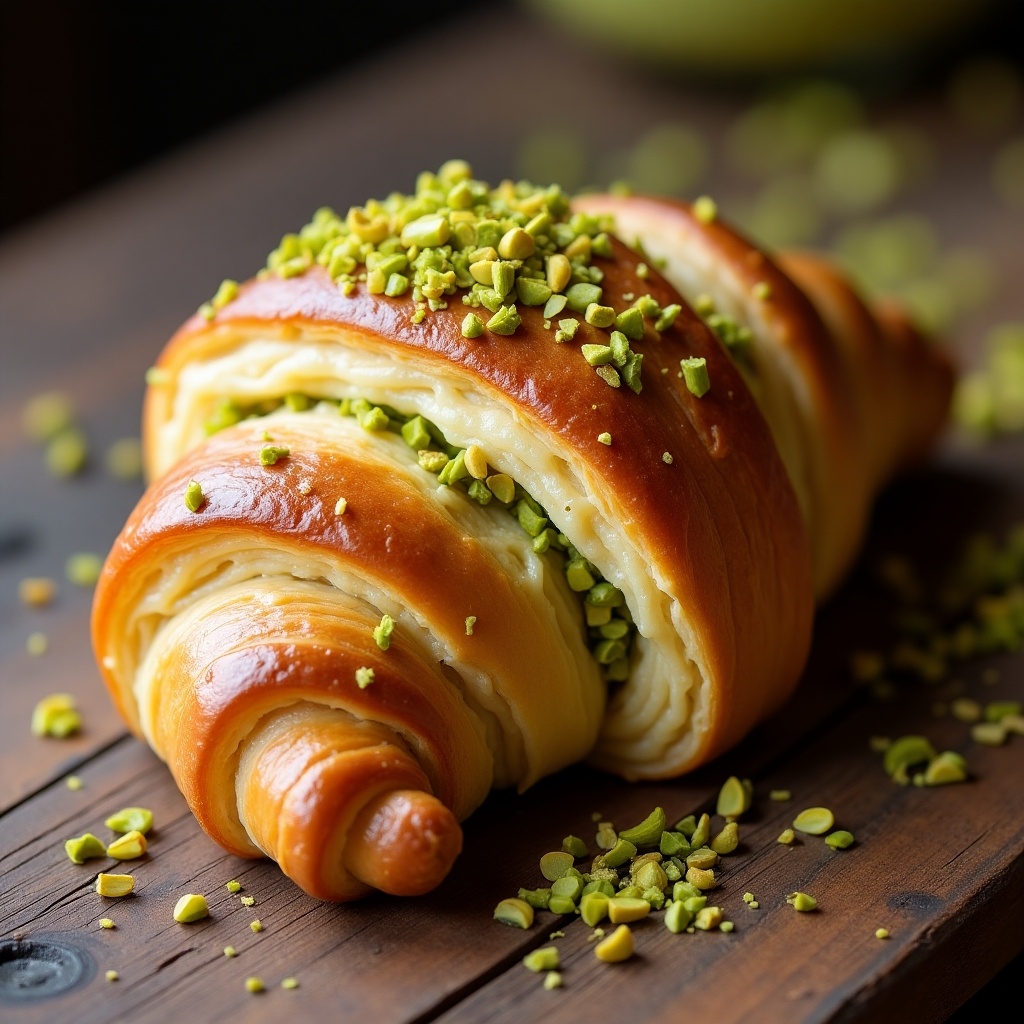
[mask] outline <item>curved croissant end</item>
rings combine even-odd
[[[710,298],[717,312],[751,328],[750,344],[737,364],[766,416],[810,527],[816,593],[819,599],[833,590],[850,567],[863,540],[872,501],[896,469],[929,448],[947,417],[955,374],[944,351],[926,342],[899,311],[869,309],[835,267],[819,256],[785,252],[772,259],[718,219],[701,220],[686,203],[633,196],[592,195],[574,200],[579,210],[612,214],[621,237],[640,241],[646,254],[663,263],[662,272],[691,304]]]
[[[602,294],[617,311],[646,293],[657,309],[681,308],[657,327],[646,318],[632,342],[642,355],[642,394],[597,374],[581,345],[608,345],[609,334],[580,318],[574,336],[557,338],[539,306],[520,304],[516,334],[464,337],[461,302],[419,316],[410,293],[393,297],[354,284],[343,292],[323,265],[247,281],[222,309],[189,320],[165,348],[145,406],[145,446],[152,483],[113,547],[96,592],[92,638],[107,683],[126,719],[166,762],[204,829],[227,849],[244,856],[270,855],[302,888],[325,899],[348,900],[372,888],[405,895],[427,891],[442,879],[462,846],[459,825],[495,785],[521,787],[584,757],[629,779],[675,776],[726,750],[788,697],[805,662],[816,598],[832,587],[857,551],[872,494],[899,465],[926,450],[942,424],[952,383],[949,366],[896,315],[869,310],[829,266],[806,254],[769,259],[721,224],[703,224],[685,205],[637,198],[586,197],[577,209],[613,212],[620,238],[642,240],[644,256],[613,239],[601,249]],[[676,291],[700,307],[706,293],[720,312],[751,327],[748,347],[730,349]],[[679,362],[703,356],[712,386],[700,398],[687,387]],[[208,437],[204,427],[227,399],[240,420]],[[663,258],[665,276],[638,264]],[[374,418],[338,414],[361,404]]]

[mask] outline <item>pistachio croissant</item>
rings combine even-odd
[[[948,360],[894,311],[869,309],[834,269],[812,255],[768,257],[701,208],[640,197],[585,196],[571,203],[560,190],[505,182],[493,190],[455,160],[418,180],[416,192],[353,208],[344,219],[325,209],[272,253],[266,269],[239,287],[231,281],[172,337],[150,376],[143,433],[150,485],[110,552],[94,601],[93,642],[105,679],[126,721],[166,762],[204,830],[234,854],[272,857],[304,890],[327,900],[348,900],[374,888],[397,894],[425,893],[444,877],[461,848],[460,823],[495,786],[521,788],[582,758],[633,779],[677,776],[730,747],[788,697],[805,663],[816,600],[834,587],[857,553],[872,498],[895,470],[925,453],[944,423],[953,377]]]

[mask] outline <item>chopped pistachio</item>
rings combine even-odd
[[[209,911],[206,899],[202,894],[186,894],[179,898],[173,910],[173,917],[176,922],[185,924],[197,922],[209,916]]]
[[[461,332],[464,337],[471,339],[479,337],[483,334],[484,328],[484,324],[475,313],[469,312],[462,321]]]
[[[543,855],[540,860],[540,869],[544,878],[550,881],[554,881],[566,875],[573,867],[574,858],[572,854],[564,851],[553,851]]]
[[[680,365],[687,388],[695,397],[702,397],[710,388],[710,381],[705,357],[691,357],[680,360]]]
[[[611,347],[607,345],[597,344],[585,344],[581,346],[581,352],[590,366],[599,366],[607,364],[612,361],[613,355]]]
[[[681,311],[681,306],[678,304],[672,304],[662,308],[655,321],[654,328],[660,332],[668,330],[672,327]]]
[[[853,834],[845,830],[838,830],[827,835],[824,841],[831,848],[837,850],[841,850],[849,848],[854,843],[854,838]]]
[[[448,456],[442,452],[427,450],[421,450],[417,453],[419,466],[424,469],[435,474],[440,473],[447,465],[450,461]]]
[[[633,955],[634,949],[634,942],[631,930],[626,924],[621,924],[612,934],[599,942],[595,949],[595,954],[600,961],[608,963],[615,963],[625,961]]]
[[[572,268],[568,257],[560,253],[555,253],[547,258],[546,265],[546,282],[553,292],[562,292],[569,283],[572,275]]]
[[[285,990],[294,990],[299,987],[299,983],[297,979],[293,977],[286,977],[280,982],[280,987]]]
[[[75,706],[74,697],[69,694],[57,693],[43,698],[34,706],[31,722],[32,734],[39,737],[48,736],[58,738],[66,738],[81,729],[81,717]]]
[[[242,887],[240,883],[236,880],[230,880],[226,885],[226,889],[231,893],[236,893],[240,891]]]
[[[937,753],[929,740],[925,737],[917,735],[906,735],[891,742],[884,751],[883,764],[886,773],[894,777],[899,770],[905,771],[918,764],[930,761]]]
[[[375,674],[374,669],[364,666],[356,669],[354,675],[355,681],[359,689],[365,689],[374,682]]]
[[[555,293],[551,295],[545,303],[543,311],[543,315],[545,319],[545,329],[549,329],[551,320],[564,310],[566,303],[566,299],[564,295]]]
[[[601,365],[596,368],[596,371],[609,386],[616,388],[620,386],[621,380],[618,372],[614,367],[607,365]]]
[[[535,909],[548,909],[551,893],[551,888],[539,888],[535,890],[528,890],[524,888],[520,888],[517,895],[518,899],[526,902],[531,907]]]
[[[251,921],[249,926],[251,931],[254,933],[259,933],[263,931],[264,927],[259,919],[254,919],[256,920]]]
[[[630,842],[639,848],[657,846],[659,842],[661,834],[665,829],[667,820],[664,808],[656,807],[644,820],[634,827],[619,832],[619,840]]]
[[[1007,730],[1002,722],[979,722],[971,727],[971,739],[980,744],[990,746],[1002,746],[1007,736]]]
[[[130,437],[117,440],[108,448],[105,457],[105,465],[109,474],[119,480],[136,480],[142,476],[143,461],[140,438]]]
[[[702,195],[695,200],[692,207],[693,213],[697,220],[705,224],[713,222],[717,218],[718,210],[716,202],[710,196]]]
[[[793,796],[789,790],[781,789],[774,789],[769,792],[769,799],[776,802],[784,802],[789,801]]]
[[[876,929],[874,934],[876,938],[882,940],[890,938],[890,933],[887,929],[883,928]]]
[[[109,982],[113,982],[118,981],[120,977],[119,972],[113,969],[109,969],[105,971],[105,979]]]
[[[589,306],[599,304],[603,293],[602,288],[594,283],[580,282],[569,287],[565,293],[568,307],[575,312],[585,313]]]
[[[558,320],[559,326],[558,332],[556,330],[555,341],[558,343],[573,339],[580,323],[576,319],[568,318]]]
[[[196,513],[203,505],[206,499],[201,484],[193,478],[188,484],[185,491],[184,499],[184,503],[190,512]]]
[[[497,246],[498,253],[501,258],[507,260],[525,260],[532,256],[536,250],[536,245],[533,237],[527,231],[517,227],[509,230],[502,236]]]
[[[385,613],[382,617],[378,626],[374,627],[373,632],[373,638],[379,648],[384,651],[388,650],[391,642],[391,637],[394,631],[395,625],[395,621],[389,614]]]
[[[531,278],[519,277],[516,281],[515,285],[517,297],[526,306],[541,306],[546,304],[552,295],[552,290],[546,282]]]
[[[609,899],[607,910],[609,919],[612,924],[621,924],[636,921],[648,916],[651,910],[651,904],[640,897],[618,895]]]
[[[144,835],[152,828],[153,820],[152,811],[146,808],[138,807],[127,807],[117,812],[106,819],[104,824],[111,830],[124,833],[136,831]]]
[[[64,846],[66,854],[74,864],[83,864],[87,860],[105,857],[107,853],[107,848],[97,836],[87,832],[81,836],[65,841]]]
[[[81,778],[76,775],[70,775],[66,778],[65,783],[68,789],[74,791],[82,790],[84,784]]]
[[[257,976],[248,976],[245,981],[245,987],[248,992],[252,994],[258,994],[265,991],[265,984],[262,979]]]
[[[778,843],[786,845],[792,845],[795,841],[796,837],[793,829],[787,827],[779,836],[777,840]]]
[[[730,776],[722,786],[717,799],[716,813],[723,817],[737,817],[749,809],[750,803],[747,790],[743,785],[738,777]]]
[[[65,574],[69,581],[76,585],[85,588],[94,587],[99,578],[102,567],[102,560],[100,556],[92,553],[76,553],[68,558],[65,568]]]
[[[534,920],[534,909],[529,903],[522,899],[516,898],[509,898],[499,902],[494,910],[493,918],[503,924],[524,929],[530,928]]]
[[[107,856],[120,860],[127,860],[136,859],[144,854],[147,848],[147,842],[143,833],[137,830],[131,830],[113,841],[107,848]]]
[[[508,475],[499,473],[487,477],[485,482],[496,498],[504,504],[510,504],[514,498],[515,488],[514,481]]]
[[[488,321],[486,325],[487,329],[496,334],[508,336],[514,334],[521,323],[521,318],[517,312],[514,305],[501,306]]]
[[[710,840],[711,849],[720,855],[726,855],[735,851],[739,844],[739,836],[738,825],[734,820],[726,823],[720,832]]]
[[[544,989],[549,991],[562,987],[563,982],[561,973],[555,970],[551,970],[546,973],[543,984]]]
[[[26,639],[26,651],[33,656],[40,656],[46,653],[49,648],[49,640],[47,635],[43,632],[36,631],[30,634]]]
[[[49,441],[73,425],[75,417],[73,406],[67,396],[59,392],[47,392],[35,396],[25,405],[22,415],[22,421],[25,432],[34,440],[40,442]]]
[[[116,928],[115,922],[109,918],[106,917],[99,919],[98,924],[102,929],[109,930]]]
[[[19,599],[21,603],[29,607],[44,607],[52,603],[57,593],[57,585],[53,579],[46,577],[26,577],[19,582]]]
[[[116,898],[130,894],[134,889],[134,880],[133,876],[126,874],[101,873],[97,875],[95,890],[98,894],[105,897]]]
[[[834,814],[826,807],[812,807],[799,812],[794,819],[792,825],[795,830],[812,835],[821,835],[829,831],[834,823]]]
[[[803,912],[807,912],[815,910],[818,904],[815,898],[803,892],[797,891],[787,895],[786,901],[798,911]]]
[[[723,922],[724,915],[722,909],[716,906],[706,906],[697,912],[692,925],[698,930],[709,931],[720,926]]]
[[[612,435],[608,432],[601,432],[597,437],[598,442],[605,445],[610,446],[612,443]]]
[[[478,445],[472,444],[465,451],[464,460],[465,466],[471,476],[478,480],[484,480],[488,474],[488,465],[486,456],[482,449]]]
[[[557,970],[560,966],[560,959],[557,947],[551,946],[533,950],[524,957],[522,962],[525,967],[533,972],[538,973]]]
[[[584,312],[584,318],[586,322],[592,326],[600,328],[606,328],[614,325],[616,313],[612,307],[602,305],[597,302],[590,302]]]
[[[337,516],[341,516],[345,514],[348,506],[347,498],[341,497],[337,499],[334,508],[334,514]]]
[[[644,335],[643,315],[640,309],[632,305],[615,316],[614,324],[615,328],[620,331],[631,341],[640,341]]]

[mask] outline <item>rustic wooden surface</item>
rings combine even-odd
[[[4,240],[0,252],[0,623],[0,940],[60,941],[81,951],[86,970],[77,986],[54,998],[0,1003],[4,1021],[279,1020],[282,1014],[402,1022],[579,1019],[774,1021],[944,1020],[1024,948],[1024,740],[996,749],[974,745],[963,722],[932,715],[933,694],[916,685],[879,704],[848,679],[849,652],[885,641],[891,607],[869,571],[879,554],[911,550],[924,564],[939,564],[973,528],[1000,529],[1024,518],[1024,442],[1011,439],[977,450],[951,436],[933,462],[883,495],[865,556],[845,588],[820,612],[812,661],[792,704],[719,762],[676,782],[632,786],[581,767],[545,781],[523,796],[496,794],[467,824],[465,853],[440,891],[415,901],[380,898],[338,908],[306,898],[270,864],[227,857],[201,833],[159,761],[123,731],[102,689],[88,646],[89,592],[62,581],[64,560],[75,551],[106,551],[142,487],[110,479],[98,462],[109,442],[137,433],[144,372],[174,328],[226,275],[241,276],[257,268],[279,235],[326,201],[339,207],[407,185],[418,169],[464,154],[486,178],[505,175],[536,111],[529,103],[493,106],[494,94],[467,85],[488,67],[477,41],[493,37],[499,24],[487,14],[348,74]],[[655,917],[636,927],[638,956],[613,968],[595,961],[584,924],[543,913],[529,932],[504,928],[489,919],[496,900],[541,883],[536,860],[569,833],[591,837],[593,811],[626,827],[660,802],[672,817],[709,808],[727,774],[752,777],[756,796],[738,853],[724,862],[718,901],[737,926],[732,934],[670,935]],[[737,101],[669,91],[509,15],[505,39],[546,95],[583,95],[578,118],[586,128],[613,134],[672,115],[714,130]],[[1006,269],[1021,273],[1021,228],[981,188],[988,158],[955,139],[929,201],[952,237],[967,224]],[[130,803],[150,806],[157,817],[149,854],[135,865],[137,895],[105,901],[91,889],[102,860],[75,867],[63,854],[63,839],[90,829],[104,836],[103,818]],[[20,411],[26,396],[51,388],[71,395],[97,458],[89,473],[68,482],[48,477],[38,448],[21,438]],[[867,737],[920,731],[968,757],[973,781],[940,789],[899,788],[887,779]],[[835,853],[811,838],[787,848],[774,841],[799,806],[827,804],[858,838],[852,849]],[[81,735],[64,741],[34,739],[27,724],[38,697],[59,690],[76,695],[86,723]],[[974,662],[961,674],[969,693],[983,699],[1024,696],[1024,655]],[[519,962],[559,927],[565,988],[548,992]],[[965,363],[973,360],[984,323],[1013,315],[1019,296],[1010,285],[987,310],[963,321],[953,340]],[[20,606],[16,584],[30,574],[61,579],[58,601],[43,611]],[[208,894],[213,916],[196,926],[175,925],[170,908],[185,890]],[[816,894],[820,911],[796,915],[784,899],[795,888]],[[25,653],[25,638],[46,631],[52,646],[42,658]],[[901,112],[943,128],[925,97]],[[257,903],[249,909],[223,887],[233,877]],[[243,986],[250,974],[264,978],[268,991],[253,997]],[[793,790],[791,803],[770,802],[773,787]],[[75,793],[63,781],[72,771],[85,785]],[[1000,670],[994,686],[980,682],[987,667]],[[761,902],[754,912],[740,898],[749,889]],[[466,57],[438,66],[439,51]],[[289,975],[301,983],[293,992],[278,987]]]

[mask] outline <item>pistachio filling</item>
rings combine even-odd
[[[341,416],[353,416],[365,430],[399,433],[407,445],[417,452],[418,465],[425,471],[436,475],[439,484],[458,488],[483,507],[492,503],[506,510],[532,539],[533,550],[540,555],[550,552],[561,559],[567,583],[582,600],[589,648],[608,682],[621,682],[628,679],[635,626],[623,596],[571,542],[569,538],[552,527],[546,510],[512,478],[490,467],[482,450],[475,444],[463,449],[450,444],[435,424],[419,415],[406,415],[387,405],[374,405],[365,399],[323,400],[304,395],[292,394],[244,407],[233,401],[224,401],[204,426],[208,436],[245,419],[263,417],[285,406],[292,411],[305,411],[329,404],[335,406]],[[382,636],[378,642],[383,648],[388,639]]]

